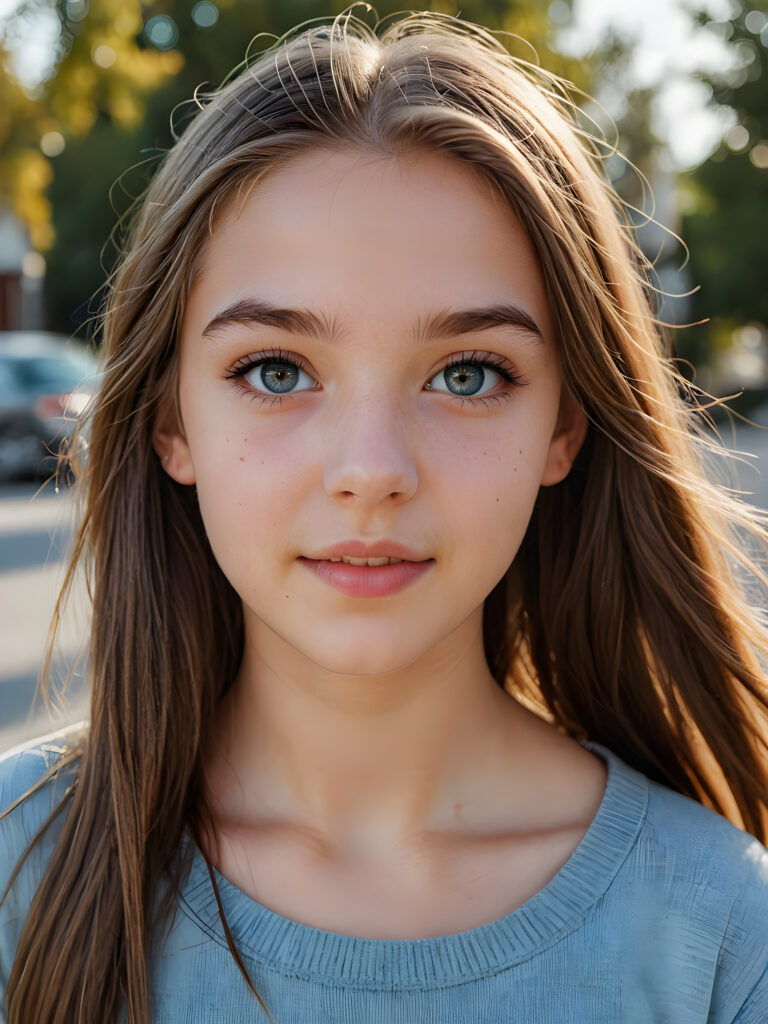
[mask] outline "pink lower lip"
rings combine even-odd
[[[313,560],[300,556],[299,560],[324,580],[341,592],[351,597],[378,597],[387,596],[398,592],[426,572],[435,559],[416,562],[405,561],[398,563],[371,567],[324,560]]]

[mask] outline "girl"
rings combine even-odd
[[[599,145],[580,130],[564,82],[511,56],[490,32],[450,17],[413,13],[379,34],[349,13],[281,39],[208,100],[167,156],[143,200],[104,315],[104,381],[86,424],[87,458],[74,459],[86,505],[60,607],[77,564],[88,568],[93,604],[88,727],[8,754],[0,772],[0,968],[8,1022],[274,1021],[278,1024],[388,1022],[766,1022],[768,1016],[768,736],[767,630],[748,600],[746,574],[768,583],[744,550],[744,535],[767,539],[760,516],[706,480],[702,451],[712,447],[650,306],[650,276],[600,169]]]

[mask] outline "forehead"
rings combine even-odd
[[[458,307],[494,301],[514,301],[531,314],[547,336],[552,328],[538,256],[518,217],[480,173],[467,164],[434,151],[395,157],[351,149],[312,150],[280,164],[227,201],[214,222],[189,299],[188,314],[211,312],[211,307],[256,293],[275,302],[305,306],[340,319],[358,316],[389,324],[399,315],[409,319],[435,308]]]

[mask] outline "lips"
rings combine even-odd
[[[324,560],[331,561],[335,563],[343,562],[347,564],[364,565],[370,567],[379,567],[383,565],[400,563],[407,560],[400,559],[393,556],[386,556],[363,558],[357,558],[354,556],[347,556],[343,556]]]
[[[404,560],[398,563],[373,567],[349,564],[342,562],[332,562],[326,559],[311,559],[300,556],[299,561],[312,571],[324,582],[349,597],[364,598],[386,597],[397,593],[415,581],[434,564],[434,559],[412,560]]]

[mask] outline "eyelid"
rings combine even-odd
[[[283,361],[295,363],[299,368],[309,372],[308,365],[302,357],[295,353],[278,348],[262,350],[248,355],[236,361],[228,372],[224,375],[226,379],[231,379],[248,371],[262,362],[273,361]]]
[[[308,363],[296,353],[277,348],[261,350],[239,359],[225,375],[225,379],[231,379],[239,374],[233,371],[247,372],[255,366],[265,361],[283,361],[292,362],[309,374]],[[432,376],[454,365],[473,362],[489,362],[497,369],[505,369],[511,374],[517,375],[516,367],[505,357],[493,352],[482,350],[465,350],[447,357],[448,361],[439,368]]]

